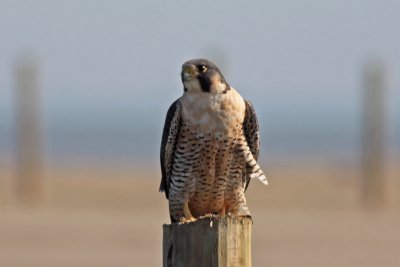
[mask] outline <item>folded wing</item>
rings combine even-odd
[[[172,169],[173,160],[174,156],[176,143],[181,121],[181,106],[178,98],[168,109],[165,121],[162,137],[160,152],[160,159],[162,176],[159,191],[165,193],[167,200],[169,196],[169,190],[170,180]]]

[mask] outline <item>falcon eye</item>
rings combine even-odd
[[[203,65],[198,65],[197,68],[200,72],[205,72],[207,69],[207,67]]]

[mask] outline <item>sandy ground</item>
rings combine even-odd
[[[158,182],[158,170],[143,173],[133,169],[57,168],[47,170],[46,195],[43,202],[33,207],[15,205],[15,197],[6,187],[10,186],[11,172],[5,169],[1,170],[0,242],[0,267],[58,266],[161,266],[161,225],[168,221],[167,203],[161,194],[157,192]],[[352,167],[328,165],[315,168],[280,166],[270,171],[270,187],[264,187],[256,181],[251,184],[248,193],[248,203],[254,219],[253,238],[253,266],[400,266],[400,220],[398,190],[398,169],[388,171],[388,180],[386,204],[383,209],[365,210],[360,200],[358,173]]]

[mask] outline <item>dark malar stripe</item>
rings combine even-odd
[[[203,92],[210,92],[211,88],[211,81],[205,77],[201,76],[198,77],[198,78],[201,88]]]

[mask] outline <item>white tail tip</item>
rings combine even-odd
[[[262,175],[257,178],[263,183],[263,184],[268,185],[268,181],[265,175],[263,173]]]

